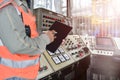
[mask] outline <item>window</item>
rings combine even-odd
[[[66,4],[67,0],[34,0],[34,6],[33,7],[34,9],[39,8],[43,8],[53,11],[57,13],[62,14],[66,16],[67,12],[67,2]]]

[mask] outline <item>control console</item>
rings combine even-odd
[[[37,20],[36,18],[37,22],[36,20],[37,24],[37,29],[39,33],[42,31],[48,30],[55,21],[61,22],[65,24],[70,25],[71,23],[71,18],[69,18],[65,16],[64,16],[61,14],[56,13],[52,11],[42,8],[38,8],[34,10],[34,12],[36,16]]]
[[[74,64],[74,61],[70,55],[63,49],[64,48],[60,46],[55,52],[56,53],[49,52],[51,51],[46,51],[45,54],[44,54],[47,59],[54,70],[55,71],[57,71],[66,67],[72,64],[73,62]]]
[[[61,45],[55,53],[53,53],[47,50],[46,51],[45,53],[41,55],[40,62],[40,68],[39,72],[38,79],[40,79],[47,76],[48,75],[52,73],[56,73],[54,72],[57,71],[66,67],[67,66],[72,64],[73,62],[74,64],[74,61],[70,55],[66,52],[62,46]],[[37,30],[40,35],[43,31],[44,31],[48,30],[55,21],[57,21],[63,23],[67,25],[71,25],[71,18],[69,18],[61,14],[56,13],[52,11],[42,8],[36,8],[38,9],[34,9],[34,15],[36,16]]]
[[[68,54],[69,53],[75,61],[78,61],[83,58],[87,56],[87,55],[91,55],[90,54],[89,50],[85,44],[82,40],[80,36],[76,35],[68,35],[64,41],[63,46],[66,50]]]
[[[114,52],[116,48],[115,42],[114,41],[112,37],[100,37],[86,36],[81,36],[82,40],[85,42],[89,49],[92,54],[102,55],[109,56],[113,56],[115,52]]]

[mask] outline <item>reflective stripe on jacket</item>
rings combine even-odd
[[[16,77],[28,79],[32,80],[35,79],[38,73],[39,65],[39,55],[33,56],[31,56],[23,54],[12,54],[2,43],[1,41],[0,50],[0,75],[1,73],[0,78],[0,80],[8,79],[14,77],[12,78]],[[22,12],[23,21],[24,25],[28,25],[30,27],[31,31],[31,38],[37,37],[38,35],[37,31],[36,30],[35,17],[33,17],[31,13],[30,14],[30,10],[28,13],[24,12],[24,10],[20,7],[15,4],[13,0],[2,0],[4,1],[0,1],[1,2],[0,5],[0,9],[12,3],[14,6],[15,7],[20,11],[21,14]]]

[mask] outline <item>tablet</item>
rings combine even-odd
[[[49,30],[54,30],[58,33],[54,36],[56,36],[55,40],[46,46],[46,49],[50,51],[51,52],[55,52],[58,48],[62,42],[63,40],[68,34],[72,29],[72,27],[70,27],[70,26],[57,21],[55,21],[52,26],[51,26]]]

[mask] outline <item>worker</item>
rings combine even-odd
[[[40,62],[39,64],[40,54],[43,53],[45,51],[46,45],[55,40],[54,32],[56,32],[53,30],[49,31],[49,30],[43,34],[41,34],[39,35],[36,30],[35,18],[31,13],[29,9],[28,9],[26,5],[24,5],[23,0],[0,0],[0,80],[35,80],[37,76],[39,68]]]

